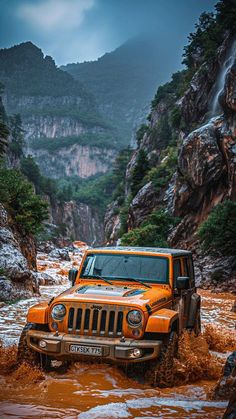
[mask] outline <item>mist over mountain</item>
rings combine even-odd
[[[149,106],[151,100],[159,84],[165,82],[173,69],[173,64],[167,50],[165,53],[163,46],[159,46],[157,40],[154,38],[143,36],[128,41],[112,52],[104,55],[96,61],[70,64],[61,67],[78,80],[83,83],[87,90],[94,95],[100,112],[118,132],[118,141],[123,146],[127,146],[130,142],[134,127],[142,122],[148,110],[144,108]]]

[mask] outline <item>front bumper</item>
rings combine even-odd
[[[95,337],[75,335],[62,333],[57,334],[49,332],[30,330],[27,334],[27,343],[30,348],[38,352],[49,355],[56,359],[68,358],[74,358],[74,359],[83,357],[90,358],[97,358],[99,356],[89,355],[83,355],[76,353],[70,351],[70,346],[73,345],[85,346],[101,348],[101,354],[99,358],[105,361],[108,360],[114,361],[118,363],[126,361],[133,362],[143,362],[148,360],[157,358],[161,352],[162,342],[158,340],[140,340],[113,338]],[[141,350],[140,356],[136,358],[133,357],[133,348],[137,348]],[[40,347],[39,342],[43,340],[46,344],[45,348]]]

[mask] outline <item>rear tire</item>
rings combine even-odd
[[[198,308],[195,319],[195,322],[193,330],[196,336],[198,336],[201,332],[201,319],[200,308]]]
[[[41,368],[42,369],[46,370],[50,368],[51,362],[51,358],[44,354],[42,354],[31,349],[27,344],[27,338],[26,338],[28,330],[34,330],[49,331],[48,326],[46,325],[37,324],[31,323],[27,323],[24,327],[21,334],[18,347],[17,361],[20,363],[25,362],[33,366],[36,366]]]
[[[160,357],[157,361],[153,361],[150,366],[149,363],[149,368],[146,374],[146,378],[150,383],[156,387],[172,387],[174,384],[174,358],[177,352],[178,346],[178,337],[177,332],[173,331],[169,334],[166,344],[164,342]]]

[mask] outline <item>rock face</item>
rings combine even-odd
[[[140,189],[137,194],[132,201],[130,205],[129,211],[128,222],[128,227],[132,229],[139,226],[147,217],[153,209],[157,209],[162,204],[163,194],[157,194],[153,187],[152,182],[149,182]]]
[[[236,196],[236,128],[236,121],[234,92],[236,88],[236,66],[234,64],[226,78],[225,88],[221,100],[224,105],[224,114],[219,117],[211,119],[208,124],[193,132],[185,139],[181,148],[178,160],[178,170],[173,187],[172,198],[170,208],[174,215],[183,217],[182,223],[177,227],[175,232],[172,233],[170,241],[172,245],[183,245],[189,237],[193,235],[200,223],[205,219],[216,204],[226,199],[236,200]],[[192,227],[190,230],[186,228],[190,223]]]
[[[104,222],[105,239],[108,244],[113,244],[117,242],[120,228],[121,226],[121,222],[119,213],[119,209],[118,202],[114,200],[108,207],[105,215]]]
[[[52,58],[44,55],[40,49],[30,42],[26,42],[11,48],[0,50],[0,78],[5,87],[3,98],[4,105],[8,114],[15,114],[20,113],[25,140],[25,153],[34,156],[43,174],[53,178],[75,175],[82,177],[86,177],[107,171],[111,162],[116,154],[114,142],[114,133],[107,125],[101,115],[93,97],[80,82],[67,73],[57,68]],[[94,145],[98,143],[106,144],[99,149]],[[53,143],[57,142],[57,149]]]
[[[189,86],[183,97],[181,105],[181,110],[183,118],[187,126],[193,125],[194,123],[201,124],[208,120],[211,114],[211,108],[214,104],[214,98],[217,92],[216,92],[219,87],[220,72],[224,65],[225,60],[227,60],[231,51],[232,43],[228,33],[227,33],[223,42],[216,55],[215,59],[210,62],[203,63],[199,69],[194,75],[189,84]]]
[[[32,269],[36,266],[35,251],[35,244],[30,251],[32,238],[31,237],[27,244],[27,238],[24,238],[23,241],[19,240],[19,236],[14,232],[14,228],[10,226],[8,215],[3,206],[0,203],[0,300],[3,301],[14,300],[19,298],[28,297],[39,292],[37,279]]]
[[[87,205],[81,203],[77,203],[73,201],[69,201],[56,205],[52,209],[52,217],[54,221],[57,225],[63,229],[63,236],[69,238],[71,242],[77,239],[85,242],[90,245],[98,245],[102,244],[104,239],[103,222],[100,218],[96,211]]]
[[[136,163],[139,150],[144,149],[149,159],[150,166],[154,169],[160,164],[162,152],[169,143],[168,135],[160,135],[160,128],[164,128],[164,132],[177,135],[177,142],[179,149],[177,165],[177,170],[167,184],[159,183],[160,187],[155,188],[150,181],[140,189],[129,205],[127,223],[129,229],[139,227],[152,211],[163,207],[172,215],[180,218],[180,222],[170,234],[168,240],[171,247],[188,249],[192,250],[196,263],[196,277],[198,286],[220,290],[236,292],[236,272],[235,257],[212,257],[205,255],[200,251],[197,233],[198,227],[205,220],[216,205],[227,199],[236,201],[236,61],[232,64],[225,78],[224,87],[219,97],[223,114],[209,119],[209,111],[217,86],[217,82],[221,65],[228,56],[232,44],[227,35],[222,45],[219,49],[215,60],[209,64],[205,63],[195,74],[183,97],[175,102],[174,112],[178,112],[185,124],[184,132],[180,124],[177,131],[168,128],[168,123],[171,119],[168,113],[168,102],[171,96],[160,97],[150,115],[148,128],[141,139],[138,148],[133,154],[127,167],[126,178],[126,198],[129,194],[129,179]],[[106,233],[108,234],[108,242],[117,242],[117,229],[119,218],[117,207],[113,213],[109,209],[105,220]],[[189,133],[189,129],[196,124],[201,127]],[[159,172],[160,181],[163,174]]]
[[[34,149],[33,145],[27,148],[27,153],[33,156],[44,174],[48,177],[53,178],[69,177],[74,175],[82,178],[86,178],[101,173],[105,173],[110,169],[112,161],[115,159],[116,151],[111,149],[84,145],[75,144],[65,148],[61,148],[55,151],[51,151],[44,149]]]

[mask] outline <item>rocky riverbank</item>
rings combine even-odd
[[[0,203],[0,302],[12,302],[20,299],[31,298],[40,294],[39,285],[49,285],[62,284],[66,283],[68,272],[71,267],[77,267],[80,263],[83,252],[87,245],[82,242],[76,242],[68,247],[62,248],[56,248],[53,243],[47,243],[41,244],[39,251],[37,252],[35,240],[31,235],[23,235],[18,232],[16,225],[12,221],[4,207]]]

